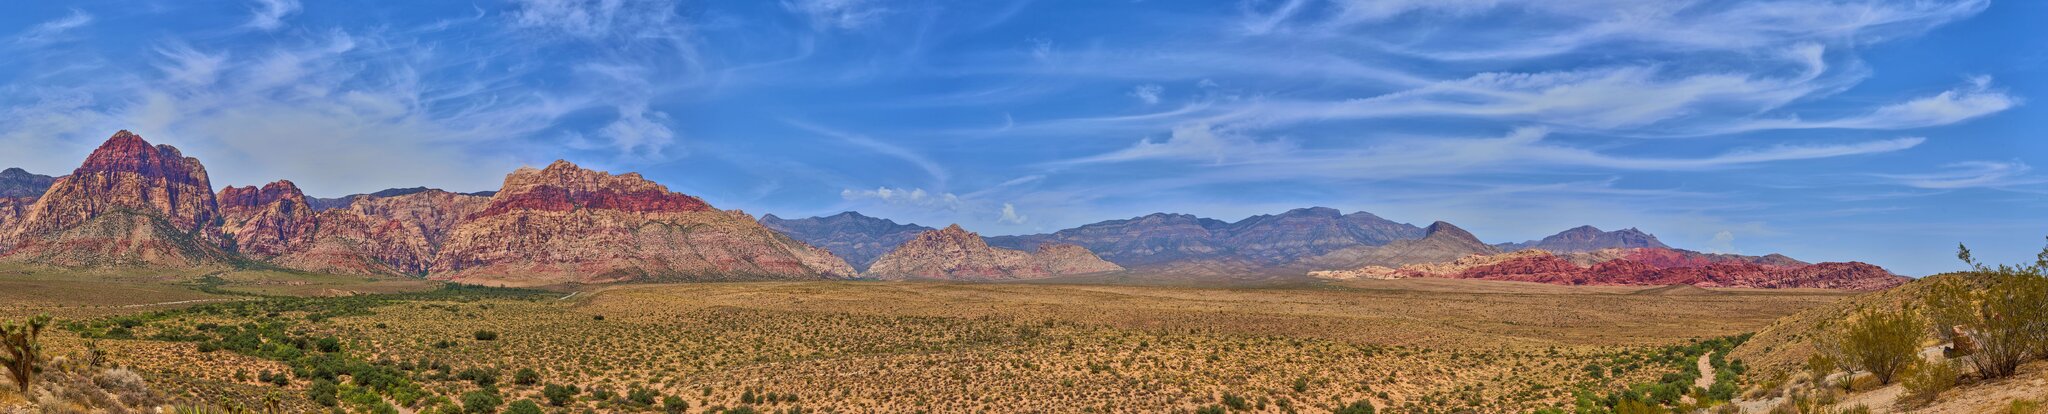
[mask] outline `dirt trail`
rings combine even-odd
[[[1697,363],[1699,372],[1701,373],[1700,377],[1695,380],[1695,386],[1702,389],[1709,389],[1714,385],[1716,372],[1710,362],[1710,357],[1713,353],[1709,352],[1700,356]]]
[[[192,303],[214,302],[221,301],[232,301],[245,300],[240,298],[219,298],[215,299],[202,299],[164,302],[144,304],[138,304],[122,305],[121,308],[129,308],[153,306],[172,305]]]

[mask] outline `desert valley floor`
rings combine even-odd
[[[1330,412],[1364,400],[1387,412],[1521,412],[1572,405],[1575,390],[1604,393],[1678,373],[1735,336],[1757,331],[1780,317],[1842,299],[1847,293],[1825,291],[1566,286],[1431,278],[1196,286],[1063,283],[977,284],[922,282],[781,282],[611,285],[578,290],[445,289],[420,281],[255,272],[166,276],[139,274],[94,275],[90,280],[32,271],[13,271],[0,291],[0,319],[47,312],[59,317],[51,354],[80,353],[89,341],[114,365],[132,367],[169,399],[294,413],[324,409],[309,397],[307,372],[279,382],[294,368],[267,357],[270,347],[233,352],[235,332],[278,331],[285,338],[334,339],[337,358],[391,368],[417,386],[416,400],[387,402],[420,413],[482,387],[498,387],[502,401],[532,400],[553,411],[657,411],[671,397],[694,412],[738,408],[775,412],[1192,412],[1205,409],[1280,412]],[[552,386],[577,390],[556,408],[545,391]],[[346,397],[356,385],[342,380],[340,407],[356,407]],[[0,393],[0,407],[20,399]]]

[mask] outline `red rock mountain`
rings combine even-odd
[[[174,146],[153,146],[129,131],[120,131],[98,148],[72,174],[55,180],[47,191],[23,212],[0,237],[6,260],[69,266],[196,266],[232,263],[234,258],[221,248],[225,242],[217,224],[219,208],[205,169],[197,159],[185,157]]]
[[[233,240],[236,250],[253,258],[265,259],[281,255],[309,244],[316,229],[314,213],[300,189],[291,181],[277,181],[259,188],[251,186],[243,187],[230,186],[221,190],[218,196],[223,220],[221,231]]]
[[[766,228],[741,211],[721,211],[694,197],[673,192],[634,173],[616,175],[584,169],[559,160],[544,169],[523,168],[507,176],[503,187],[483,210],[465,218],[452,232],[437,254],[432,269],[435,278],[473,283],[526,286],[562,283],[595,283],[637,280],[815,279],[853,277],[853,269],[837,257]]]
[[[893,280],[910,279],[928,279],[974,281],[1008,280],[1041,278],[1065,275],[1119,271],[1122,267],[1101,259],[1080,246],[1060,244],[1043,244],[1034,252],[990,247],[980,235],[965,230],[956,224],[943,229],[924,232],[878,259],[866,274],[870,277]]]
[[[1432,277],[1532,282],[1566,285],[1638,285],[1642,286],[1687,285],[1702,287],[1785,288],[1812,288],[1862,290],[1879,290],[1902,284],[1908,280],[1876,266],[1858,262],[1809,264],[1802,263],[1778,265],[1782,260],[1771,258],[1744,259],[1731,255],[1707,255],[1670,249],[1627,249],[1635,257],[1651,261],[1641,261],[1625,257],[1607,257],[1602,261],[1586,266],[1539,249],[1527,249],[1504,254],[1467,256],[1447,263],[1414,264],[1397,268],[1373,266],[1353,270],[1312,272],[1311,276],[1334,279]]]

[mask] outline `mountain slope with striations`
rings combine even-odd
[[[1020,250],[992,247],[979,235],[965,230],[956,224],[943,229],[924,232],[878,259],[868,271],[867,276],[882,279],[928,279],[974,281],[1030,279],[1065,275],[1119,271],[1122,267],[1101,259],[1080,246],[1050,243],[1040,245],[1030,252]]]
[[[760,220],[761,224],[796,239],[817,247],[825,249],[844,259],[858,270],[864,271],[883,255],[924,232],[935,229],[913,224],[899,224],[891,220],[871,217],[849,211],[830,216],[799,219],[783,219],[772,214],[765,215]]]
[[[437,254],[432,269],[435,278],[470,283],[525,286],[565,283],[596,283],[638,280],[738,280],[842,278],[855,276],[853,269],[839,258],[764,227],[741,211],[719,211],[696,197],[673,192],[634,173],[618,175],[584,169],[562,160],[543,169],[523,168],[507,176],[504,186],[484,209],[463,219]]]
[[[1539,249],[1555,253],[1577,253],[1590,252],[1604,249],[1657,248],[1670,248],[1652,235],[1633,228],[1609,232],[1589,225],[1572,228],[1542,239],[1516,243],[1503,243],[1495,246],[1505,251],[1512,251],[1528,249]]]
[[[205,169],[197,159],[187,157],[169,145],[153,145],[124,129],[102,144],[70,175],[54,180],[48,190],[0,233],[0,260],[67,266],[171,266],[186,267],[234,263],[233,255],[222,249],[226,241],[217,224],[220,210]]]
[[[1202,274],[1297,272],[1313,268],[1316,262],[1310,260],[1340,261],[1344,255],[1324,258],[1336,252],[1386,245],[1401,240],[1419,239],[1426,235],[1426,230],[1412,225],[1390,221],[1365,212],[1346,214],[1332,208],[1314,207],[1291,210],[1280,214],[1254,216],[1234,223],[1182,214],[1159,213],[1130,219],[1105,221],[1047,234],[991,237],[989,243],[998,247],[1024,249],[1048,242],[1075,244],[1097,253],[1104,259],[1138,271]]]

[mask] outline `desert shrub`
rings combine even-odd
[[[338,386],[333,382],[326,379],[315,379],[307,389],[308,398],[313,401],[321,405],[330,407],[338,405]]]
[[[1919,404],[1931,403],[1941,392],[1946,391],[1956,386],[1961,375],[1960,371],[1952,362],[1942,362],[1938,363],[1921,363],[1900,381],[1906,391],[1901,400]]]
[[[578,392],[574,386],[566,386],[554,384],[550,384],[544,387],[542,393],[550,405],[557,406],[563,406],[572,401]]]
[[[315,342],[316,349],[322,352],[337,352],[341,350],[341,345],[338,339],[333,337],[323,337]]]
[[[1226,406],[1234,410],[1242,411],[1249,409],[1249,403],[1243,397],[1230,393],[1224,393],[1221,397],[1221,402]]]
[[[627,400],[634,404],[642,406],[652,406],[657,400],[659,393],[649,389],[636,387],[628,391]]]
[[[520,385],[529,386],[537,384],[540,380],[540,376],[538,372],[531,368],[523,368],[515,372],[513,379],[513,383]]]
[[[1977,263],[1966,246],[1959,246],[1958,257],[1974,269],[1961,277],[1948,279],[1930,288],[1926,301],[1931,318],[1943,325],[1936,326],[1937,336],[1954,337],[1947,327],[1962,327],[1976,346],[1970,359],[1979,374],[1987,378],[2000,378],[2015,375],[2019,366],[2030,359],[2048,356],[2048,276],[2048,248],[2044,248],[2033,265],[2021,266],[2001,265],[1994,267]]]
[[[502,398],[494,393],[484,390],[478,390],[466,393],[461,396],[462,405],[465,412],[475,414],[488,414],[495,413],[503,402]]]
[[[1891,384],[1897,375],[1918,360],[1919,344],[1927,325],[1924,319],[1910,311],[1874,309],[1862,313],[1846,326],[1837,343],[1842,361],[1848,365],[1871,373],[1880,384]]]
[[[505,414],[542,414],[543,412],[540,406],[531,400],[521,399],[510,404],[506,407]]]
[[[1222,414],[1226,413],[1226,409],[1222,406],[1218,405],[1210,405],[1208,406],[1200,407],[1194,412],[1197,414]]]
[[[492,341],[498,339],[499,336],[497,332],[486,330],[474,331],[473,336],[475,340],[482,341]]]
[[[662,398],[662,408],[667,413],[678,414],[687,412],[689,405],[686,401],[679,397],[671,395]]]
[[[1376,410],[1373,404],[1366,400],[1359,400],[1335,410],[1333,414],[1374,414]]]
[[[473,367],[464,370],[457,374],[456,378],[462,380],[474,382],[477,386],[487,388],[497,384],[499,374],[498,370]]]

